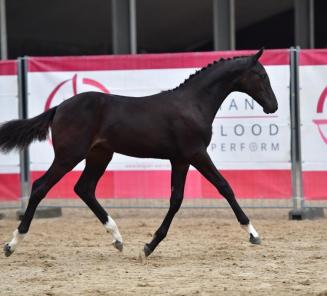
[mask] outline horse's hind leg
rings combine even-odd
[[[230,205],[242,227],[247,231],[250,237],[250,242],[254,244],[260,244],[261,241],[259,235],[242,209],[235,198],[234,192],[233,191],[228,183],[224,178],[218,171],[206,151],[202,151],[204,152],[198,154],[192,159],[191,164],[210,182],[215,186],[220,193],[227,201]]]
[[[25,235],[28,231],[36,209],[38,205],[52,187],[68,172],[75,166],[78,162],[63,163],[55,159],[51,166],[48,170],[42,177],[33,182],[30,198],[27,207],[20,224],[13,234],[13,238],[10,242],[5,244],[4,249],[5,255],[9,256],[13,253],[17,246],[19,242],[23,239]]]
[[[113,244],[118,250],[123,251],[123,242],[122,237],[115,222],[108,214],[96,199],[95,194],[96,187],[98,182],[100,178],[103,174],[108,164],[112,158],[113,154],[112,152],[109,152],[99,147],[94,147],[88,154],[86,158],[86,165],[84,170],[74,189],[77,194],[87,205],[97,217],[105,227],[107,231],[111,233],[113,237]]]

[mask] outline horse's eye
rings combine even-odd
[[[259,74],[259,76],[261,79],[265,79],[267,76],[267,74],[263,73],[265,74]]]

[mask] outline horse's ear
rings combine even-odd
[[[259,60],[259,59],[263,53],[264,49],[264,47],[262,47],[253,57],[255,61]]]

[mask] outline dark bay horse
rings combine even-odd
[[[45,140],[51,126],[55,157],[48,171],[40,178],[33,183],[28,206],[20,224],[13,234],[13,239],[4,246],[5,255],[10,256],[28,231],[37,206],[51,188],[68,172],[84,159],[86,160],[85,168],[74,188],[76,193],[88,206],[113,236],[113,245],[119,250],[123,250],[123,240],[116,224],[95,198],[95,188],[115,152],[135,157],[169,159],[172,167],[171,176],[171,194],[169,210],[150,243],[144,245],[144,255],[149,256],[166,236],[174,216],[179,209],[183,199],[185,179],[190,165],[194,166],[227,200],[241,225],[248,232],[251,243],[260,244],[260,237],[239,205],[229,184],[218,171],[206,151],[212,136],[212,124],[219,107],[230,92],[237,91],[246,93],[262,106],[265,113],[272,113],[277,110],[278,105],[265,69],[258,61],[263,51],[262,49],[254,55],[216,61],[190,76],[184,83],[172,90],[145,97],[135,98],[92,92],[88,92],[76,95],[57,106],[31,119],[10,121],[0,126],[0,148],[4,153],[15,148],[24,149],[34,140]]]

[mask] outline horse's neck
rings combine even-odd
[[[231,92],[236,91],[234,83],[233,74],[231,71],[227,71],[222,68],[219,72],[214,69],[202,76],[197,82],[198,94],[197,99],[203,107],[208,116],[208,120],[212,122],[214,119],[220,107],[226,98]]]

